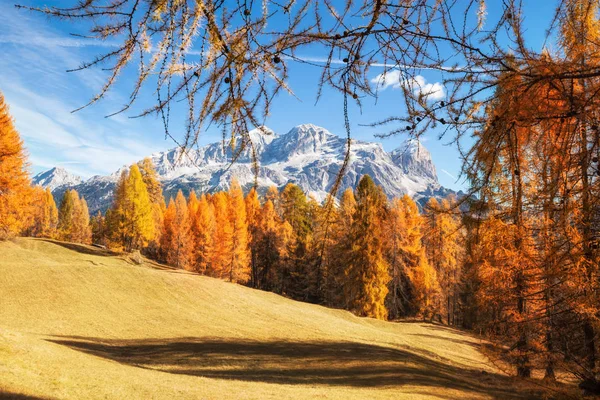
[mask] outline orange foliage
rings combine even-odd
[[[31,196],[29,176],[27,170],[27,158],[22,141],[16,129],[3,96],[0,93],[0,240],[19,234],[25,223]]]

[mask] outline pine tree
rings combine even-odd
[[[228,279],[232,282],[246,283],[249,280],[251,272],[250,259],[250,251],[248,245],[248,226],[246,218],[246,208],[242,190],[236,179],[234,179],[229,190],[228,203],[228,212],[230,223],[232,230],[232,236],[230,252],[230,259],[228,263]]]
[[[361,179],[356,190],[356,199],[357,203],[352,225],[351,236],[352,245],[349,255],[349,262],[346,270],[345,295],[351,310],[359,315],[383,319],[387,319],[387,311],[385,305],[385,299],[388,292],[387,286],[390,279],[388,272],[389,267],[383,256],[383,248],[381,227],[382,223],[382,215],[385,199],[381,189],[377,187],[369,176],[365,175]]]
[[[31,196],[29,179],[27,169],[27,158],[22,141],[15,127],[4,98],[0,92],[0,240],[19,234],[25,223]]]

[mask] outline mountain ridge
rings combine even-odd
[[[345,159],[347,141],[324,128],[311,124],[301,124],[281,135],[264,126],[253,129],[247,135],[254,146],[239,143],[231,147],[218,142],[195,149],[191,149],[182,154],[180,148],[154,153],[150,156],[162,183],[165,198],[173,197],[180,188],[186,195],[191,191],[210,192],[228,189],[231,179],[236,177],[244,189],[248,190],[257,183],[259,192],[265,192],[269,186],[283,187],[288,183],[298,184],[309,196],[313,196],[318,201],[323,201],[331,190]],[[454,192],[444,188],[438,182],[437,173],[429,152],[418,139],[408,139],[393,151],[386,153],[381,143],[352,140],[350,147],[350,160],[341,182],[338,194],[347,188],[354,188],[362,175],[369,174],[390,198],[407,194],[417,200],[425,201],[431,197],[443,197]],[[73,188],[86,198],[91,213],[104,212],[112,203],[112,192],[122,170],[125,166],[106,177],[97,175],[85,180],[58,167],[41,173],[33,177],[33,183],[45,187],[50,187],[58,202],[65,190]],[[253,164],[253,154],[258,162]]]

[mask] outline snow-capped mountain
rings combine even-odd
[[[48,188],[52,191],[64,186],[71,187],[80,184],[84,181],[80,176],[74,175],[70,173],[64,169],[59,167],[55,167],[47,171],[37,174],[33,179],[33,184]]]
[[[320,201],[324,200],[335,182],[346,155],[346,139],[335,135],[323,128],[310,124],[303,124],[280,136],[268,128],[261,127],[249,132],[248,146],[231,146],[215,143],[183,153],[179,148],[153,154],[151,158],[162,181],[165,197],[174,196],[180,188],[186,195],[193,190],[197,192],[212,192],[227,189],[234,176],[247,191],[257,181],[259,192],[265,192],[269,186],[283,187],[288,183],[296,183],[308,194]],[[350,159],[338,193],[348,188],[354,188],[362,175],[369,174],[390,198],[407,194],[419,200],[435,196],[445,196],[450,192],[440,186],[437,179],[436,171],[429,152],[418,140],[410,139],[391,152],[386,152],[380,143],[353,140],[350,147]],[[84,182],[57,187],[53,192],[58,201],[66,187],[73,187],[86,198],[91,212],[104,211],[112,202],[112,192],[122,169],[108,176],[95,176]],[[41,174],[34,178],[34,182],[45,186],[46,182],[38,178]],[[253,163],[253,154],[257,162]]]

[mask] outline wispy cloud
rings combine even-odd
[[[2,34],[0,37],[0,44],[8,44],[29,46],[54,47],[74,48],[87,47],[116,47],[117,43],[92,39],[80,39],[68,37],[62,37],[38,35],[25,36],[16,34]]]
[[[454,180],[457,180],[457,178],[452,174],[446,170],[445,169],[441,169],[442,172]]]
[[[31,96],[26,90],[19,93],[9,89],[7,96],[11,112],[32,156],[31,161],[36,167],[49,168],[57,164],[69,164],[72,172],[85,176],[110,173],[119,168],[124,164],[133,162],[158,150],[156,146],[146,143],[141,136],[128,130],[126,126],[119,124],[108,124],[116,129],[111,131],[105,126],[94,125],[69,112],[72,106],[57,99],[48,99],[38,95]],[[44,105],[51,100],[51,108]]]
[[[92,43],[66,36],[47,24],[42,24],[30,14],[18,11],[2,3],[0,7],[0,50],[4,54],[0,59],[0,89],[6,98],[18,129],[25,141],[34,169],[49,168],[60,164],[69,165],[69,170],[83,176],[112,173],[125,164],[133,162],[164,147],[164,143],[158,145],[147,136],[154,130],[149,128],[151,121],[131,120],[122,116],[103,118],[119,103],[125,102],[118,92],[108,94],[110,100],[91,109],[74,114],[70,112],[86,103],[91,93],[96,93],[106,80],[107,72],[96,69],[69,74],[64,71],[75,66],[90,56],[87,46],[110,46],[110,44],[96,41]]]
[[[398,89],[404,87],[410,90],[415,94],[425,97],[429,100],[439,100],[445,97],[445,89],[442,83],[438,82],[432,83],[428,83],[424,77],[420,75],[417,75],[413,77],[407,77],[399,70],[396,69],[379,74],[371,80],[371,83],[375,85],[380,90],[385,90],[389,88]]]

